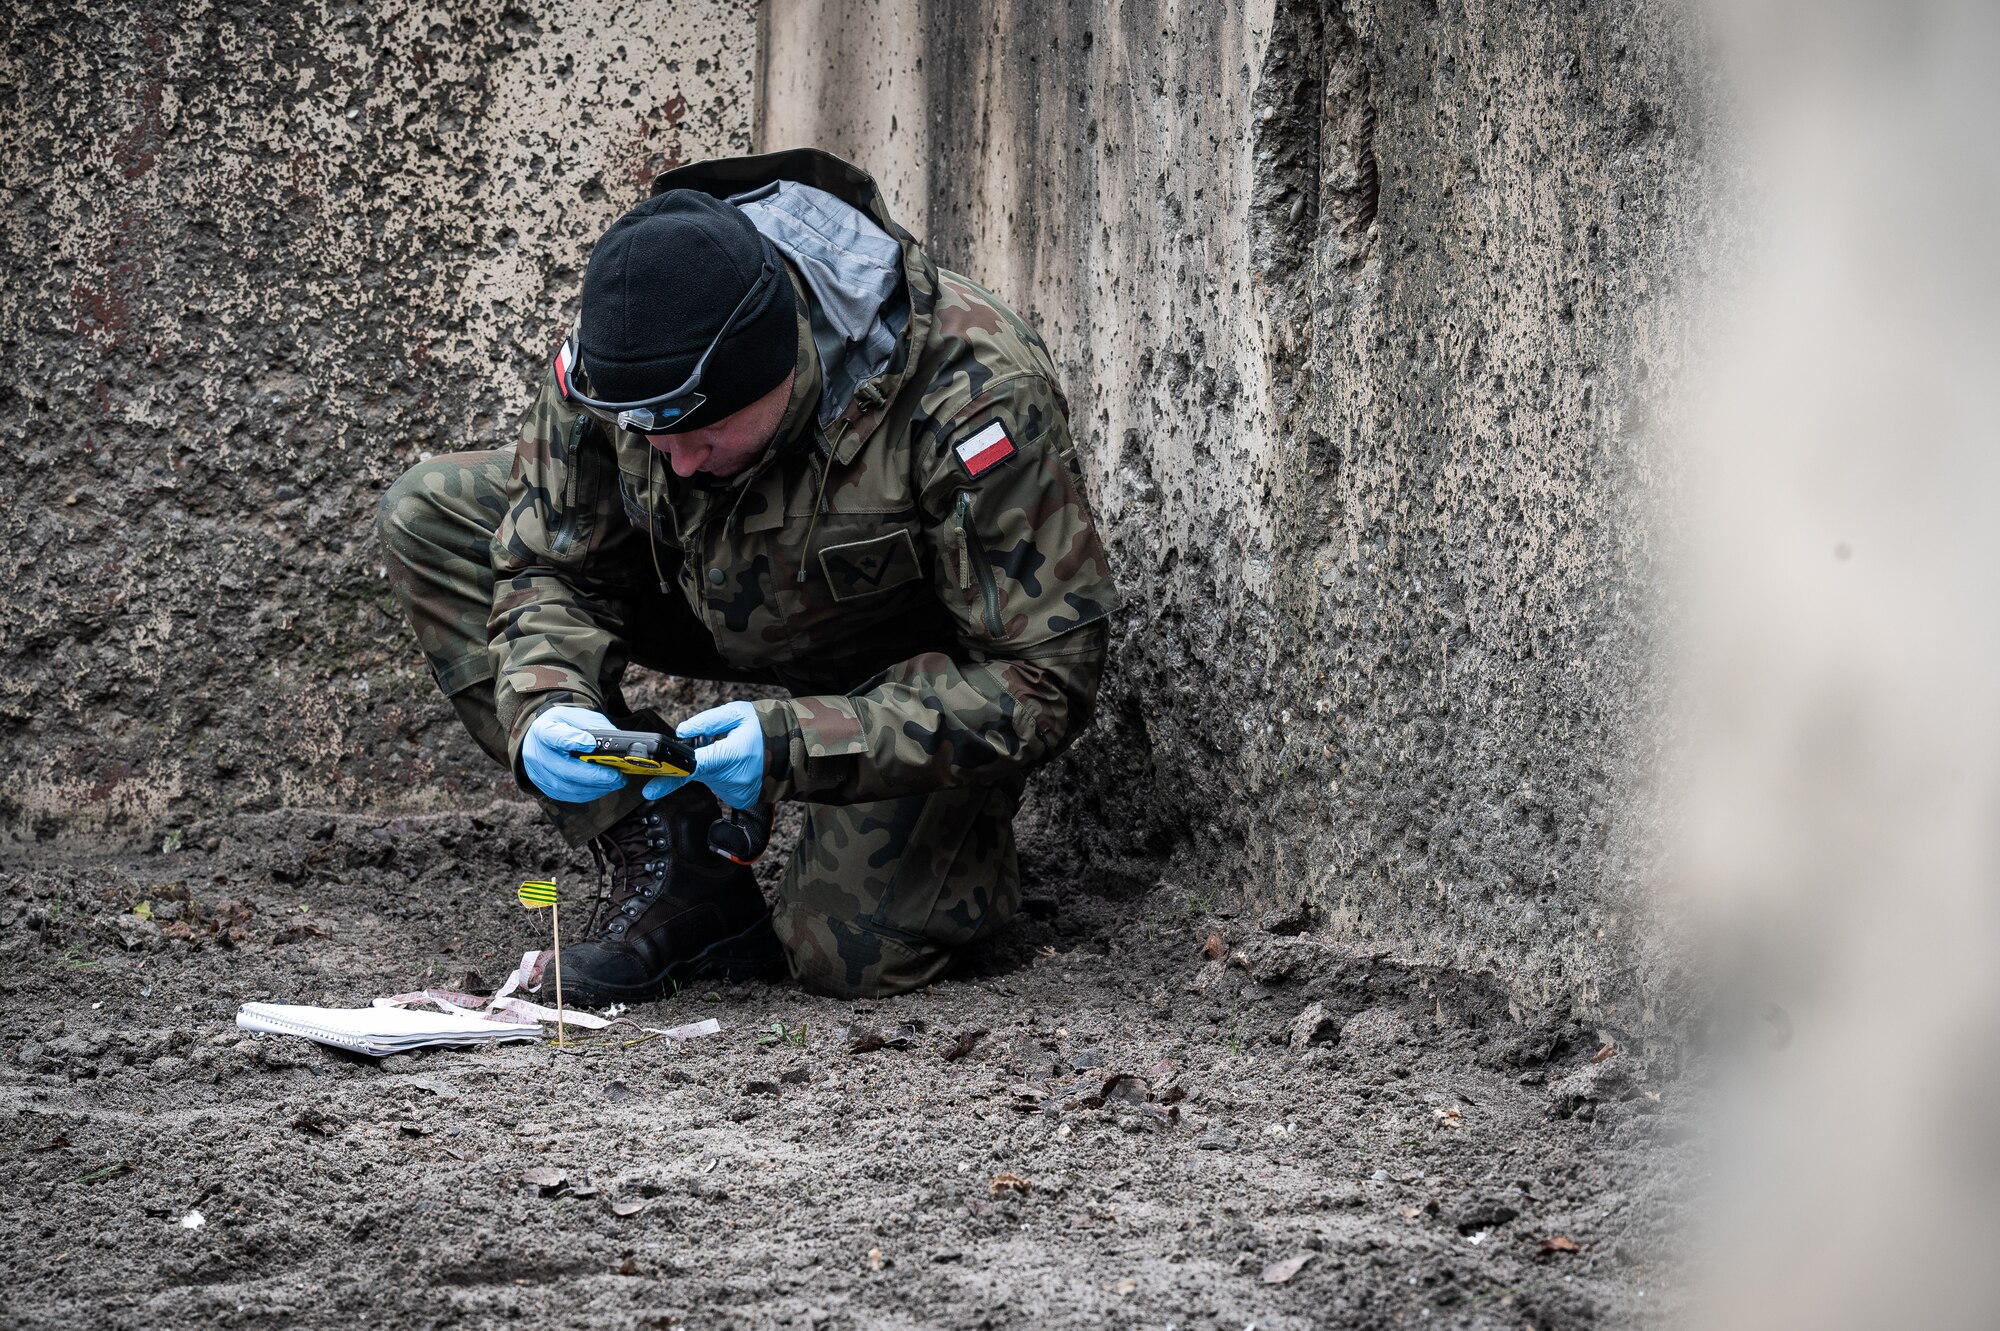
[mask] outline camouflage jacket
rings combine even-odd
[[[735,482],[700,485],[678,480],[641,435],[609,430],[565,405],[548,374],[522,425],[505,513],[494,539],[495,599],[489,630],[499,708],[515,754],[536,711],[559,702],[602,708],[598,679],[620,636],[621,589],[663,567],[710,631],[725,661],[784,682],[796,696],[756,703],[766,741],[765,798],[847,803],[1015,778],[1060,751],[1089,721],[1117,594],[1082,491],[1064,403],[1044,343],[1014,312],[968,279],[939,269],[885,211],[873,180],[830,154],[805,150],[697,164],[660,176],[654,189],[697,188],[728,198],[784,178],[825,190],[865,213],[900,245],[902,279],[890,320],[898,339],[887,369],[829,402],[801,299],[799,374],[779,437],[758,465]]]

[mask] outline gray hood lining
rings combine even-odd
[[[797,270],[809,294],[809,322],[824,379],[817,418],[822,428],[839,416],[853,400],[859,387],[889,370],[910,317],[901,245],[865,213],[824,190],[789,180],[779,180],[729,198]]]

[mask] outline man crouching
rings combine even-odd
[[[384,497],[379,520],[391,579],[442,690],[479,744],[543,801],[570,844],[591,844],[609,873],[588,937],[563,955],[565,991],[586,1005],[647,999],[694,979],[790,972],[810,988],[845,997],[897,993],[925,984],[1017,910],[1020,883],[1011,825],[1026,775],[1073,741],[1091,716],[1117,594],[1084,496],[1054,367],[1038,335],[988,291],[936,265],[886,211],[870,177],[827,153],[803,150],[695,164],[669,173],[597,242],[585,275],[579,319],[555,353],[514,448],[437,457],[410,469]],[[730,702],[680,722],[678,734],[702,745],[693,777],[634,778],[578,759],[592,727],[666,729],[651,713],[627,716],[619,681],[632,661],[674,676],[783,687],[789,699]],[[737,810],[801,800],[806,822],[771,913],[748,869],[709,848],[720,802]]]

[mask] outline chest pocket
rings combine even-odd
[[[923,575],[909,529],[899,529],[878,537],[826,547],[818,552],[818,559],[834,600],[840,602],[859,600],[908,583]]]

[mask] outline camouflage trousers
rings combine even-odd
[[[908,991],[938,978],[962,948],[994,931],[1016,912],[1020,882],[1011,824],[1022,787],[1010,782],[851,805],[808,804],[803,831],[783,874],[773,921],[799,982],[835,996],[875,996]],[[413,467],[385,494],[377,518],[390,584],[404,607],[437,683],[474,739],[497,763],[510,765],[507,738],[495,708],[487,625],[495,588],[489,544],[502,515],[512,449],[439,456]],[[649,568],[633,569],[626,601],[614,608],[624,629],[624,654],[608,661],[600,688],[613,717],[625,718],[621,676],[631,663],[683,678],[776,685],[800,692],[839,691],[775,671],[745,671],[725,663],[707,630],[677,593],[661,594]],[[642,804],[636,782],[587,805],[540,800],[571,845],[585,844]]]

